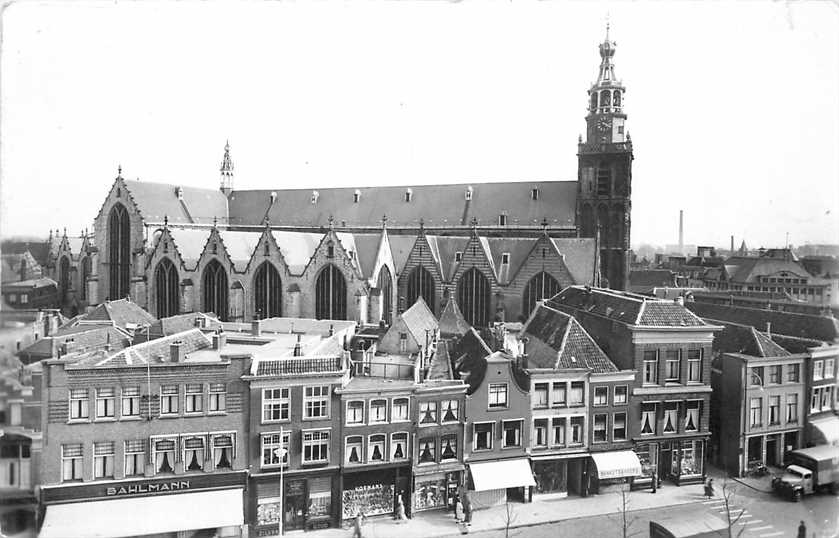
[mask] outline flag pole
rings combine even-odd
[[[279,524],[279,535],[283,537],[284,517],[284,487],[283,460],[286,454],[286,450],[284,446],[284,430],[282,424],[280,427],[280,456],[279,460],[280,465],[279,486],[280,505]]]

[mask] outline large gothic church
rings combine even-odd
[[[615,76],[613,62],[615,46],[608,36],[599,47],[601,60],[597,81],[590,87],[586,137],[578,142],[578,181],[522,182],[362,188],[234,190],[234,168],[229,145],[224,148],[219,189],[206,189],[125,179],[118,173],[95,219],[93,233],[81,237],[51,236],[50,270],[59,284],[64,308],[82,312],[85,306],[128,296],[159,318],[192,311],[214,312],[223,320],[246,320],[277,316],[351,319],[365,323],[386,323],[421,297],[437,315],[448,298],[455,299],[467,321],[479,328],[498,320],[526,319],[538,301],[571,284],[607,285],[620,290],[627,285],[630,229],[632,145],[625,125],[624,88]]]

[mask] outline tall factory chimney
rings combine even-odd
[[[683,210],[680,210],[679,215],[679,254],[684,255],[684,249],[683,226]]]
[[[734,254],[734,237],[732,234],[730,237],[730,256],[733,256]]]

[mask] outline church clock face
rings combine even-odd
[[[597,128],[600,133],[605,133],[611,129],[611,119],[603,117],[597,121]]]

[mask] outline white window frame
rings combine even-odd
[[[267,469],[285,467],[289,467],[290,457],[290,444],[291,430],[260,432],[260,468]],[[265,463],[265,453],[266,449],[273,450],[278,449],[285,449],[284,458],[286,462],[282,462],[283,458],[277,458],[280,460],[276,463],[273,463],[274,452],[271,453],[271,463]],[[278,438],[279,442],[274,442],[274,437]],[[270,438],[268,443],[266,443],[266,437]]]
[[[139,419],[141,411],[140,408],[141,390],[139,386],[133,386],[131,387],[123,387],[121,390],[121,398],[120,419]],[[129,411],[126,413],[126,408]]]
[[[703,400],[687,400],[685,405],[684,432],[695,432],[700,430],[701,426],[701,417]],[[694,428],[689,429],[688,426],[691,414],[694,414]],[[695,404],[695,408],[691,406]]]
[[[290,389],[287,387],[276,387],[272,388],[263,388],[261,392],[262,401],[261,406],[262,413],[261,420],[262,424],[290,422],[291,418],[290,410],[291,406]],[[275,410],[275,405],[280,417],[279,419],[270,418],[266,418],[266,410],[270,411],[272,417]],[[275,391],[279,391],[280,396],[278,399],[274,394]],[[270,397],[266,398],[266,392],[271,391]],[[285,418],[281,417],[284,414],[288,416]]]
[[[217,464],[216,453],[217,446],[216,445],[216,440],[223,437],[229,437],[231,441],[231,448],[230,462],[231,466],[231,470],[235,464],[234,461],[237,455],[237,440],[236,431],[223,431],[221,432],[211,432],[209,436],[210,445],[209,448],[209,454],[212,460],[212,465],[214,470],[220,469]],[[221,447],[222,449],[229,447]]]
[[[365,454],[364,450],[365,446],[365,437],[360,434],[352,434],[344,437],[344,465],[361,465],[365,463]],[[350,452],[351,445],[358,447],[359,462],[351,462],[350,460],[351,450]],[[350,443],[350,439],[357,439],[357,442]]]
[[[179,452],[179,445],[180,441],[177,435],[163,435],[159,436],[152,436],[150,439],[150,443],[151,459],[155,476],[160,475],[168,475],[171,473],[165,473],[158,470],[157,453],[158,455],[157,444],[158,442],[169,441],[174,443],[174,448],[170,451],[160,451],[163,452],[171,452],[172,456],[171,460],[169,463],[173,470],[172,473],[174,473]]]
[[[84,476],[84,445],[80,443],[61,444],[61,482],[73,482],[82,481]],[[81,454],[76,456],[65,456],[65,447],[77,447],[81,448]],[[70,463],[72,476],[68,478],[65,475],[67,463]]]
[[[301,455],[301,461],[302,465],[309,465],[328,464],[330,460],[330,456],[331,428],[318,428],[316,429],[308,429],[302,430]],[[325,457],[317,459],[306,459],[306,447],[325,446]],[[322,437],[325,433],[326,439],[319,438],[306,440],[307,435]]]
[[[495,421],[485,421],[481,422],[477,422],[473,423],[473,446],[472,451],[474,452],[491,451],[494,446],[495,425]],[[478,448],[478,425],[485,425],[488,424],[491,426],[489,433],[488,441],[488,446],[485,448]]]
[[[681,350],[677,349],[675,350],[669,349],[665,351],[665,383],[679,383],[681,378]],[[675,363],[676,369],[674,378],[671,366]],[[671,358],[670,354],[675,351],[675,358]]]
[[[145,439],[141,439],[137,440],[127,440],[123,441],[123,463],[123,474],[126,478],[138,476],[144,476],[145,472],[146,456],[148,441]],[[129,450],[128,445],[129,442],[135,442],[137,441],[141,441],[143,445],[142,450],[133,449]],[[131,458],[135,472],[131,473],[129,471],[129,458]]]
[[[303,420],[326,420],[330,418],[330,411],[331,389],[330,385],[308,385],[303,387]],[[311,414],[311,410],[315,410],[316,406],[323,409],[323,414],[317,415]],[[315,392],[319,392],[316,396]]]
[[[406,422],[410,421],[410,398],[403,396],[399,397],[395,397],[391,399],[391,411],[392,415],[391,420],[392,423],[399,422]],[[397,401],[405,401],[405,410],[404,417],[397,416],[396,409],[397,411]]]
[[[532,444],[534,448],[546,448],[549,446],[550,426],[550,417],[538,417],[533,419],[532,424]],[[541,427],[536,424],[542,420],[544,423],[544,443],[539,443],[538,436],[538,431]]]
[[[95,390],[95,406],[96,415],[95,417],[97,421],[110,421],[116,419],[116,411],[115,407],[116,399],[116,390],[111,387],[97,387]],[[100,409],[101,404],[104,408]],[[110,415],[108,413],[110,407]],[[103,414],[99,414],[101,410]]]
[[[618,405],[626,405],[628,401],[628,385],[618,385],[613,388],[613,405],[617,406]],[[618,393],[618,389],[622,389],[623,397],[622,401],[619,401],[617,397]]]
[[[68,396],[69,404],[69,421],[74,422],[86,422],[90,421],[90,411],[89,407],[90,399],[90,390],[87,388],[78,388],[76,389],[70,389]],[[74,396],[74,391],[78,391],[77,394],[84,392],[84,397]],[[76,412],[74,417],[74,411]]]
[[[522,436],[523,438],[524,420],[522,419],[512,419],[508,420],[502,420],[502,448],[521,448],[523,443]],[[517,443],[513,444],[508,444],[506,434],[506,426],[513,423],[518,424]]]
[[[400,431],[398,432],[392,432],[389,437],[389,448],[388,446],[389,461],[405,461],[409,459],[410,455],[410,433],[405,431]],[[393,439],[398,435],[405,435],[404,446],[404,456],[401,458],[396,457],[394,453],[398,445]]]
[[[180,390],[178,384],[169,384],[160,386],[160,416],[177,416],[179,413],[179,402]],[[175,387],[175,393],[164,393],[164,388],[168,388],[170,387]],[[168,402],[168,406],[164,406],[164,401]],[[174,412],[172,409],[172,403],[174,400]]]
[[[388,423],[388,400],[385,398],[374,398],[369,401],[368,420],[368,424],[384,424]],[[374,402],[384,403],[383,409],[384,413],[382,418],[374,418]],[[377,406],[377,408],[381,409],[381,406]]]
[[[222,414],[226,413],[226,407],[227,387],[226,383],[210,383],[208,389],[209,390],[208,397],[208,414]]]
[[[487,388],[488,402],[488,409],[498,409],[507,408],[509,404],[509,395],[508,384],[504,382],[498,383],[490,383]],[[503,393],[503,403],[500,397]],[[503,389],[502,391],[493,389]]]
[[[418,426],[423,427],[438,424],[440,419],[439,408],[438,402],[433,400],[428,400],[418,402],[419,410],[418,418],[417,422]],[[430,412],[433,412],[433,419],[428,421],[424,420],[424,416]]]
[[[549,426],[549,445],[552,447],[564,447],[568,446],[568,426],[569,422],[567,416],[555,416],[551,418]],[[555,442],[555,434],[557,431],[561,432],[562,439],[560,443]]]
[[[365,425],[366,403],[364,400],[348,400],[345,404],[345,420],[344,422],[346,426],[360,426]],[[350,421],[351,414],[350,411],[351,404],[354,404],[354,410],[359,409],[361,416],[359,421]],[[354,411],[351,415],[355,415]]]
[[[798,393],[788,393],[785,400],[786,406],[786,422],[788,423],[797,424],[799,421],[799,397]]]
[[[592,443],[605,443],[609,441],[608,430],[608,414],[604,413],[596,413],[594,417],[592,428]],[[603,421],[603,426],[602,431],[603,435],[603,439],[599,440],[597,439],[598,427],[598,417],[602,417]]]
[[[687,361],[688,365],[687,374],[687,379],[688,383],[702,383],[702,364],[704,352],[703,348],[698,349],[690,349],[687,353]],[[691,352],[698,352],[698,357],[691,357]],[[692,374],[695,366],[697,374],[695,379]]]
[[[566,382],[561,382],[557,381],[550,384],[550,407],[566,407],[568,404],[568,387]],[[561,389],[563,397],[562,401],[555,398],[557,389]]]
[[[586,425],[586,419],[585,415],[570,415],[567,422],[570,440],[566,439],[569,445],[574,446],[584,445],[586,437],[585,427]],[[574,427],[578,425],[580,429],[579,434],[579,441],[575,441]],[[575,423],[575,419],[578,419],[579,423]]]
[[[437,443],[438,439],[432,435],[430,435],[417,438],[416,464],[420,466],[427,465],[435,465],[438,461]],[[429,445],[432,453],[432,457],[431,461],[421,461],[422,453],[423,455],[424,441],[431,441]]]
[[[206,433],[201,433],[197,434],[183,434],[180,439],[181,457],[183,464],[184,472],[190,472],[205,471],[208,445]],[[200,469],[189,470],[188,467],[191,463],[191,454],[188,456],[187,451],[191,452],[200,450],[200,456],[202,457],[196,459]],[[186,443],[189,440],[201,440],[201,448],[187,448]]]
[[[781,424],[781,410],[782,400],[780,394],[774,394],[769,396],[768,405],[768,425],[777,425]],[[773,418],[773,406],[774,408],[774,421]]]
[[[550,401],[551,383],[547,382],[538,382],[533,384],[533,392],[532,409],[544,409],[550,407]],[[540,401],[539,397],[542,390],[539,386],[544,386],[544,401]]]
[[[627,412],[617,412],[612,414],[612,438],[613,442],[624,441],[628,439],[628,435]],[[623,419],[623,434],[619,436],[617,433],[617,426],[618,422],[615,418],[622,415]]]
[[[193,416],[203,414],[204,410],[204,383],[189,383],[185,385],[184,392],[185,396],[184,401],[184,414]],[[197,392],[194,389],[199,388]]]
[[[823,377],[827,379],[830,378],[834,378],[835,360],[836,359],[830,358],[829,359],[825,359],[824,364],[824,368]]]
[[[114,478],[115,474],[115,459],[116,449],[114,441],[107,441],[103,442],[93,442],[93,480]],[[110,445],[110,452],[96,452],[102,449],[106,449]],[[100,475],[100,463],[104,468]],[[110,465],[110,473],[107,472]]]
[[[761,427],[763,424],[763,398],[759,397],[754,397],[749,399],[749,423],[750,427]],[[756,401],[757,406],[753,405]]]
[[[387,444],[388,436],[384,433],[373,433],[368,435],[366,440],[367,450],[367,463],[386,463],[389,461],[388,456],[388,448]],[[373,455],[375,446],[374,445],[373,437],[382,437],[380,451],[382,456],[380,460],[373,460]]]
[[[595,386],[593,391],[592,406],[595,407],[603,407],[609,405],[609,386]],[[602,400],[602,402],[598,403],[598,391],[605,392],[605,396]]]
[[[443,424],[457,423],[460,419],[460,414],[459,401],[456,399],[450,399],[441,401],[441,406],[439,411],[440,423]],[[453,411],[455,418],[453,419],[446,420],[446,415],[450,410]]]
[[[455,461],[458,459],[458,452],[457,433],[442,433],[439,439],[439,452],[438,461],[442,462]],[[444,441],[449,437],[455,438],[451,445],[454,452],[454,457],[444,457]]]
[[[569,384],[568,391],[568,407],[581,407],[586,405],[586,385],[585,381],[573,381]],[[572,401],[574,391],[579,388],[580,390],[580,401]]]

